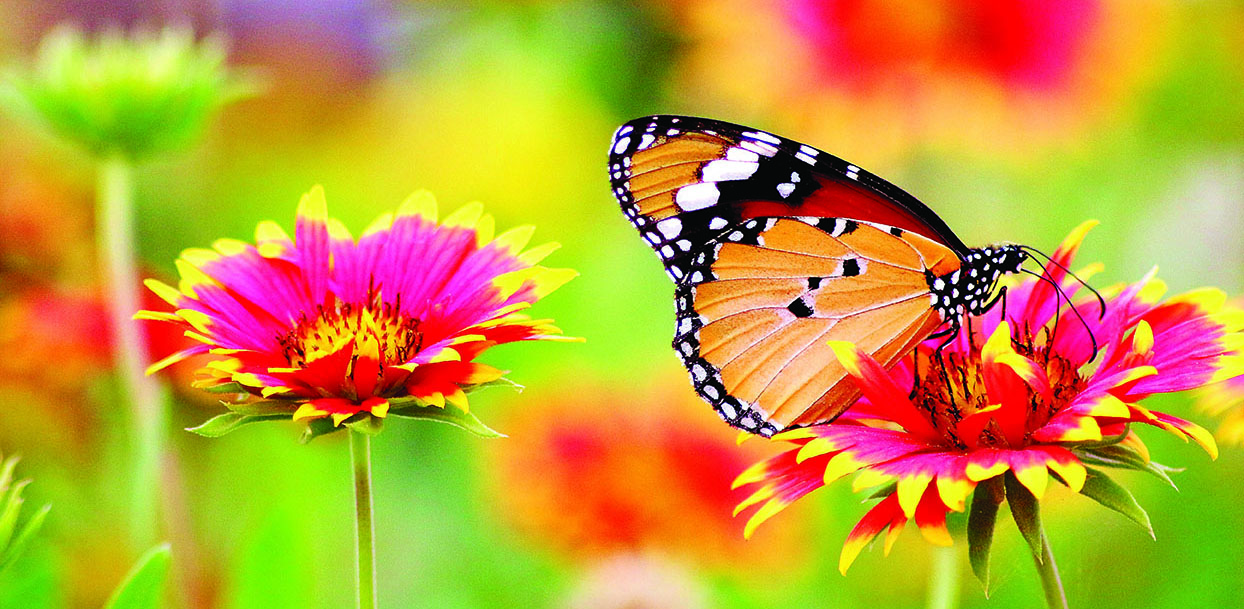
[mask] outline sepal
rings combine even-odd
[[[989,587],[989,568],[990,554],[998,511],[1005,498],[1005,493],[1000,480],[995,477],[979,483],[973,497],[968,518],[967,531],[970,563],[974,574],[980,582],[988,598]]]
[[[1039,509],[1039,504],[1036,498],[1010,471],[1003,476],[1007,502],[1010,504],[1013,519],[1036,559],[1040,562],[1042,558],[1042,528]]]
[[[1100,471],[1092,468],[1086,468],[1088,476],[1080,493],[1092,499],[1100,504],[1121,514],[1146,529],[1151,537],[1156,537],[1148,514],[1138,503],[1130,492]]]
[[[244,414],[240,412],[229,412],[212,418],[198,426],[185,429],[200,436],[211,438],[221,437],[245,425],[258,422],[273,420],[287,420],[292,417],[292,413],[260,414]]]
[[[1173,488],[1177,488],[1168,473],[1183,471],[1179,468],[1173,468],[1150,460],[1144,455],[1125,445],[1117,444],[1109,446],[1080,451],[1075,451],[1076,456],[1087,465],[1095,465],[1120,469],[1129,469],[1148,473],[1162,480]]]
[[[504,434],[490,428],[481,421],[472,413],[447,404],[443,407],[428,405],[418,400],[411,398],[390,400],[391,404],[389,416],[413,419],[421,419],[435,421],[452,425],[484,438],[497,438],[506,437]]]

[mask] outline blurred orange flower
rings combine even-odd
[[[839,148],[893,156],[920,140],[954,143],[988,154],[1020,150],[1073,137],[1092,125],[1127,113],[1126,100],[1149,80],[1163,47],[1170,9],[1159,3],[1112,0],[1081,0],[982,2],[974,0],[924,0],[899,4],[880,0],[789,0],[773,3],[748,0],[689,3],[680,13],[693,45],[682,66],[684,95],[718,114],[735,115],[741,107],[791,120],[781,128],[806,134],[811,141],[829,141]]]
[[[803,554],[798,522],[768,538],[744,542],[742,522],[732,518],[733,506],[746,495],[730,489],[730,482],[764,452],[758,442],[736,446],[735,433],[722,425],[685,386],[685,379],[670,377],[650,386],[621,388],[584,384],[537,396],[526,395],[524,402],[541,407],[525,407],[502,426],[510,438],[490,444],[490,490],[499,514],[527,535],[579,560],[651,552],[710,568],[762,564],[798,565]]]

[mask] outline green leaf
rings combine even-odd
[[[0,557],[0,573],[5,570],[16,561],[24,551],[26,547],[40,529],[51,508],[51,504],[46,504],[28,519],[19,532],[7,546]]]
[[[1146,529],[1151,537],[1155,537],[1151,522],[1147,513],[1138,503],[1130,492],[1100,471],[1092,468],[1085,468],[1088,474],[1084,485],[1080,493],[1096,501],[1100,504],[1121,514]]]
[[[996,477],[981,482],[974,492],[969,514],[967,528],[970,561],[973,572],[984,588],[986,596],[988,596],[990,555],[998,510],[1000,505],[1005,498],[1005,493],[1001,481]]]
[[[0,468],[0,492],[4,492],[8,490],[13,481],[15,469],[20,457],[16,456],[12,456],[4,460]]]
[[[1177,468],[1173,468],[1148,460],[1143,456],[1130,448],[1120,445],[1115,445],[1079,452],[1077,450],[1077,456],[1085,463],[1115,468],[1128,469],[1145,472],[1155,476],[1169,485],[1173,488],[1177,488],[1168,473],[1183,471]]]
[[[252,415],[230,412],[215,417],[196,427],[188,428],[186,430],[202,436],[211,438],[220,437],[248,424],[262,421],[290,419],[292,415],[288,413],[260,415]]]
[[[1004,476],[1004,483],[1007,500],[1010,504],[1013,519],[1037,560],[1040,561],[1042,556],[1042,528],[1039,511],[1039,505],[1034,495],[1016,478],[1012,472],[1007,472]]]
[[[103,609],[160,609],[162,605],[162,596],[164,585],[170,562],[170,546],[166,543],[148,550],[138,561],[108,600]]]
[[[3,506],[0,510],[0,548],[7,547],[17,523],[18,516],[24,503],[21,494],[25,487],[29,484],[29,480],[23,480],[10,488],[4,495]]]
[[[330,417],[320,417],[307,421],[302,434],[299,440],[300,443],[305,444],[320,436],[344,430],[345,427],[335,425]]]
[[[433,406],[417,406],[405,407],[398,410],[390,410],[389,415],[404,418],[429,420],[449,424],[465,430],[483,438],[499,438],[507,436],[490,428],[469,412],[448,405],[444,408]]]

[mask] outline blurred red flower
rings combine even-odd
[[[678,377],[624,388],[579,383],[556,391],[524,396],[527,405],[502,425],[510,438],[490,444],[490,491],[499,515],[536,541],[577,559],[598,559],[613,555],[652,552],[700,566],[722,568],[747,563],[797,565],[804,553],[797,526],[776,530],[774,536],[745,543],[742,524],[731,517],[731,507],[746,495],[730,489],[730,481],[761,453],[759,443],[736,444],[735,433],[719,423]]]

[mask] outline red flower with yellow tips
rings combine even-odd
[[[182,278],[178,289],[150,279],[148,286],[177,309],[175,313],[143,311],[137,317],[179,324],[198,343],[151,366],[153,371],[196,354],[212,355],[195,386],[214,392],[240,395],[228,412],[194,430],[205,435],[219,435],[251,421],[285,418],[308,422],[307,438],[338,429],[343,423],[355,429],[377,431],[379,421],[389,415],[447,419],[484,434],[490,431],[467,413],[467,391],[502,378],[503,371],[474,360],[488,348],[501,343],[562,337],[549,320],[532,319],[521,311],[576,275],[571,269],[549,269],[536,264],[558,246],[550,243],[523,251],[534,229],[521,226],[495,237],[493,220],[476,204],[466,205],[438,223],[436,201],[427,191],[414,194],[393,214],[381,215],[356,241],[341,223],[328,217],[323,192],[318,186],[301,199],[293,239],[273,222],[258,225],[255,245],[231,239],[216,241],[211,249],[187,249],[176,263]]]
[[[1105,467],[1144,470],[1166,479],[1167,469],[1151,460],[1132,424],[1151,425],[1198,444],[1213,457],[1218,453],[1213,439],[1204,429],[1183,419],[1147,409],[1139,403],[1149,395],[1188,390],[1241,373],[1239,349],[1244,319],[1224,306],[1223,293],[1205,289],[1162,300],[1165,286],[1151,275],[1111,291],[1099,318],[1096,300],[1079,301],[1073,312],[1066,302],[1079,286],[1064,272],[1091,223],[1085,223],[1062,244],[1043,273],[1050,281],[1030,279],[1010,284],[1006,303],[979,317],[939,353],[940,338],[928,342],[890,371],[849,343],[832,343],[833,351],[862,389],[864,397],[834,423],[782,432],[773,438],[796,446],[752,467],[735,481],[756,489],[737,511],[759,506],[751,515],[746,532],[813,490],[854,473],[855,489],[878,488],[873,497],[880,499],[849,533],[838,564],[843,573],[868,543],[886,531],[887,552],[906,523],[912,520],[929,543],[951,545],[946,515],[970,509],[968,533],[974,571],[986,581],[988,550],[999,505],[1007,500],[1018,526],[1038,557],[1049,552],[1038,519],[1038,503],[1054,480],[1148,527],[1148,517],[1129,492],[1105,475]]]

